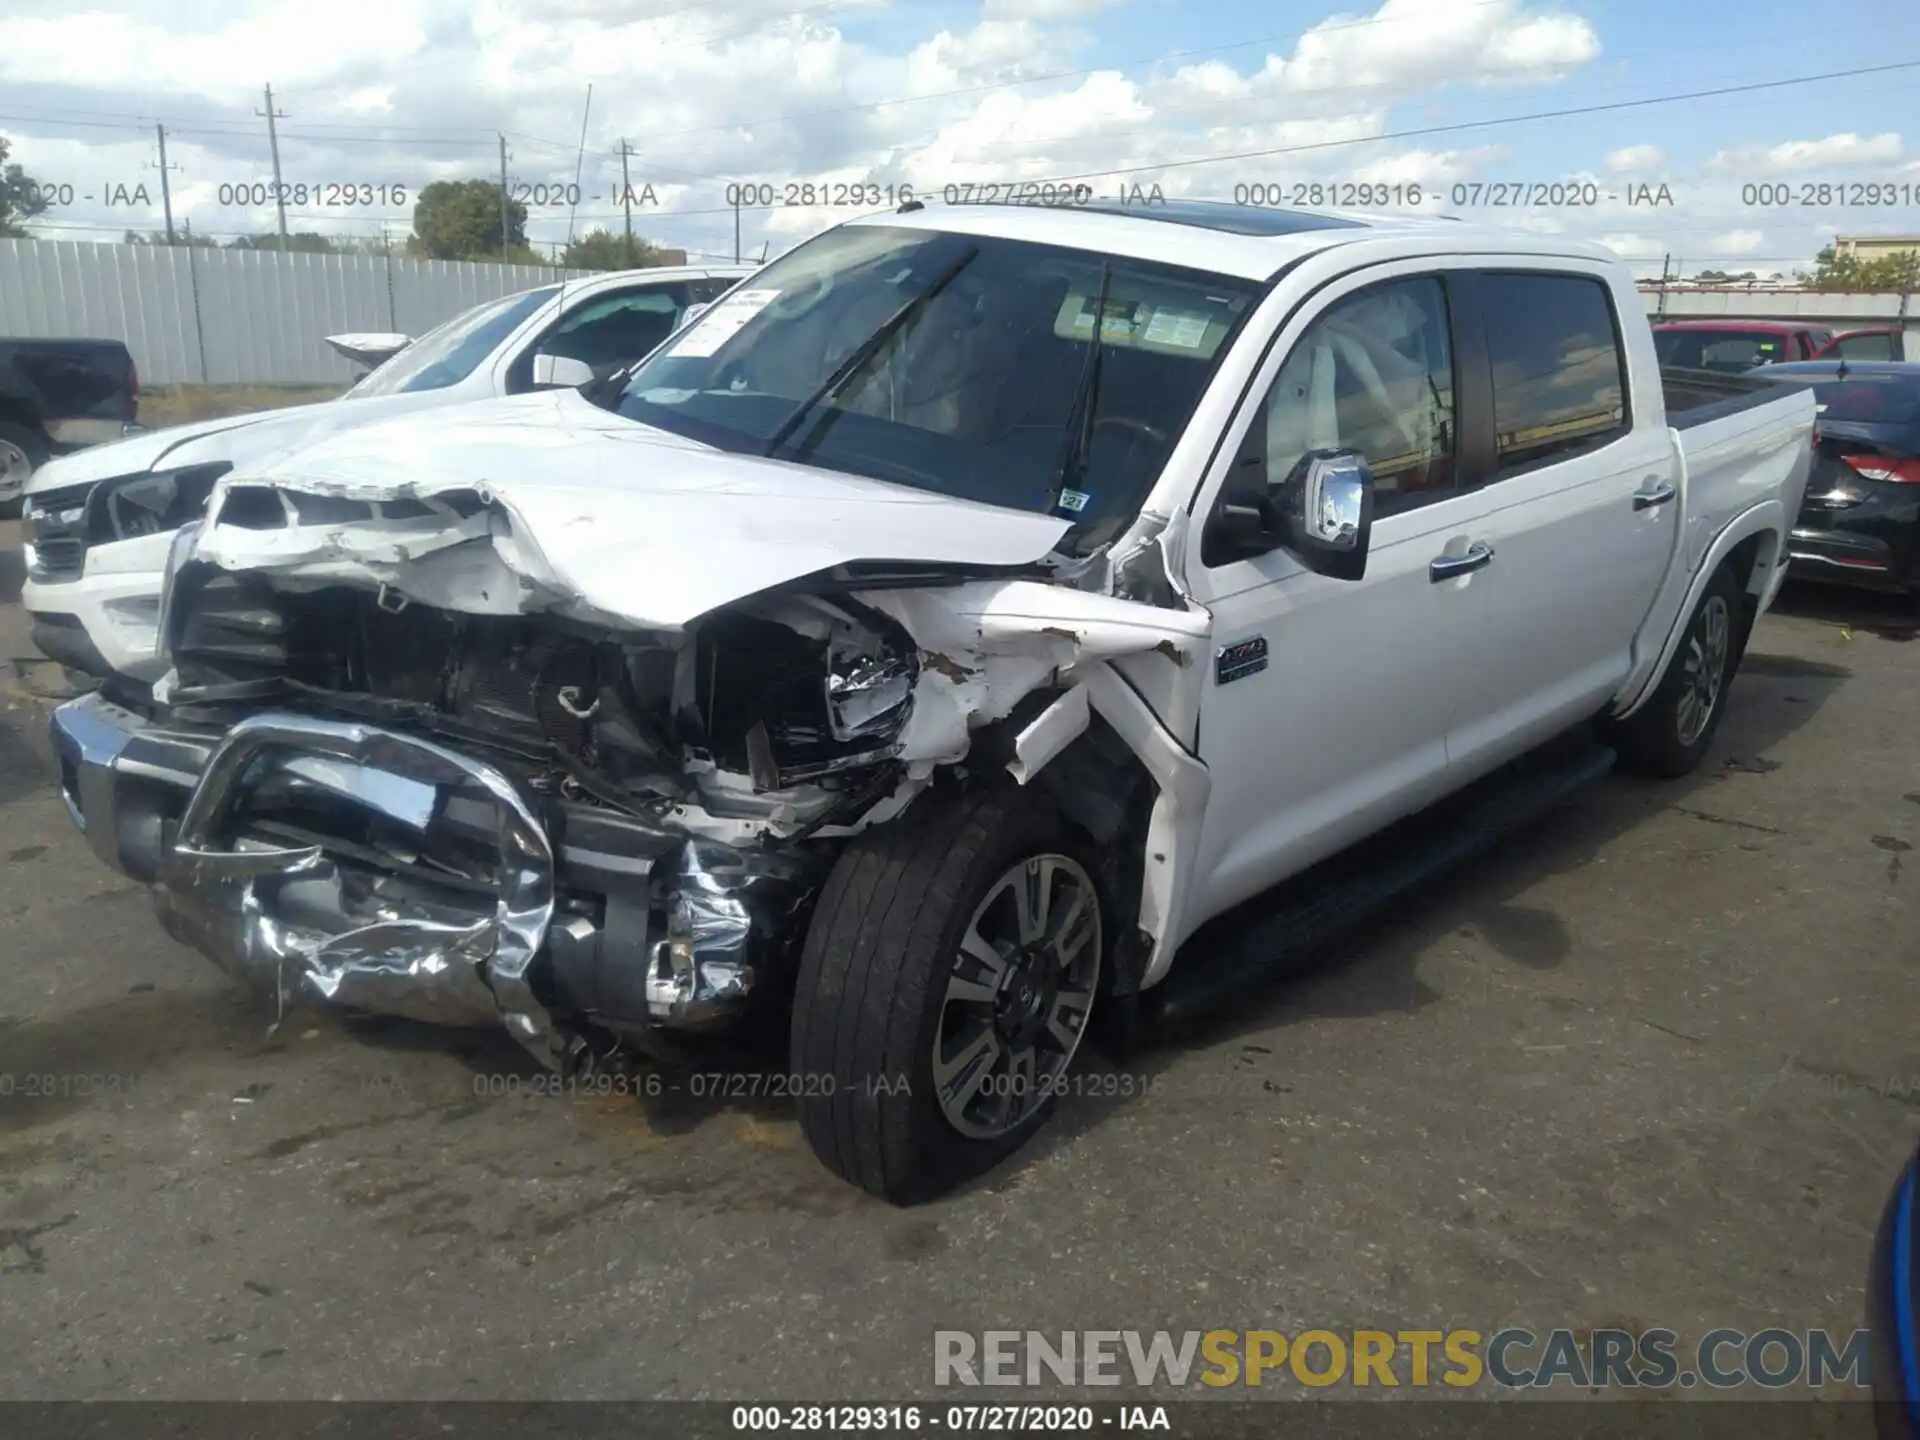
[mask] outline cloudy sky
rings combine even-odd
[[[391,187],[499,173],[499,135],[506,135],[510,184],[528,194],[536,243],[621,219],[612,199],[626,142],[641,234],[718,258],[731,258],[736,230],[729,185],[909,185],[931,195],[971,182],[1076,178],[1103,194],[1232,197],[1253,185],[1285,203],[1307,182],[1399,186],[1372,195],[1429,212],[1470,213],[1475,182],[1561,183],[1564,203],[1501,209],[1515,224],[1602,239],[1647,268],[1790,270],[1838,233],[1920,233],[1920,206],[1817,203],[1868,197],[1855,183],[1881,183],[1893,199],[1920,200],[1920,68],[1642,105],[1629,103],[1920,59],[1920,17],[1911,0],[1853,0],[1839,7],[1696,0],[1388,0],[1373,9],[1250,0],[970,0],[195,0],[5,0],[0,7],[0,130],[30,174],[73,195],[36,228],[47,237],[98,240],[160,225],[154,123],[166,124],[176,219],[223,238],[273,227],[273,207],[236,203],[235,188],[272,178],[261,87],[273,84],[285,182],[357,189],[372,205],[294,205],[292,227],[364,235],[409,225]],[[849,212],[777,205],[739,215],[744,252],[777,251]]]

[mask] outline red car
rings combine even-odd
[[[1691,319],[1657,322],[1653,326],[1657,354],[1662,365],[1740,373],[1762,365],[1819,359],[1858,361],[1901,361],[1909,358],[1904,325],[1867,326],[1835,333],[1831,328],[1788,321]]]
[[[1660,365],[1742,374],[1758,366],[1815,359],[1836,337],[1832,329],[1786,321],[1746,320],[1689,320],[1656,322],[1653,327],[1656,350]]]

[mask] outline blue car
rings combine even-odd
[[[1880,1440],[1912,1440],[1920,1435],[1920,1153],[1916,1153],[1901,1173],[1883,1213],[1875,1244],[1868,1286],[1868,1321],[1873,1341],[1870,1368]]]

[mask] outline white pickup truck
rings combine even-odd
[[[225,478],[173,548],[153,703],[71,702],[51,722],[68,805],[103,860],[151,884],[167,931],[268,993],[452,1023],[502,1023],[545,1065],[603,1077],[765,1016],[789,1046],[781,1084],[823,1162],[895,1202],[933,1195],[1013,1152],[1050,1114],[1088,1030],[1260,972],[1267,951],[1181,947],[1199,926],[1391,825],[1454,810],[1428,860],[1623,762],[1669,777],[1700,763],[1752,626],[1775,595],[1811,457],[1812,396],[1742,377],[1662,375],[1631,275],[1604,249],[1450,223],[1304,214],[1193,202],[1143,208],[910,207],[836,226],[775,262],[657,350],[620,388],[539,394],[366,428]],[[1307,902],[1319,914],[1393,894],[1427,863],[1400,850]]]
[[[342,355],[377,367],[336,400],[150,430],[44,464],[27,479],[23,517],[28,573],[22,600],[32,619],[34,642],[48,657],[102,680],[117,675],[142,685],[156,678],[155,631],[161,577],[173,532],[200,511],[217,476],[352,428],[403,414],[559,386],[577,386],[621,363],[639,359],[675,329],[691,307],[711,302],[754,269],[749,265],[636,269],[543,286],[478,304],[415,340],[403,334],[327,337]]]

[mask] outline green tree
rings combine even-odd
[[[238,237],[228,242],[226,248],[234,250],[280,251],[330,254],[338,251],[334,238],[315,232],[293,232],[282,238],[276,231]]]
[[[1853,252],[1839,255],[1831,244],[1817,252],[1815,270],[1810,274],[1800,271],[1797,276],[1813,290],[1848,293],[1910,293],[1920,289],[1920,250],[1906,250],[1868,260]]]
[[[48,202],[40,184],[25,173],[23,167],[17,163],[7,164],[10,142],[0,135],[0,237],[25,237],[28,233],[23,224],[47,210]]]
[[[562,267],[595,270],[613,270],[648,267],[664,263],[661,249],[637,236],[630,239],[623,233],[617,233],[604,228],[596,228],[571,242],[566,248],[560,260]]]
[[[129,229],[123,236],[122,244],[141,246],[165,247],[170,243],[163,232],[137,232]],[[218,241],[204,234],[196,235],[189,230],[183,233],[177,232],[172,244],[176,246],[192,246],[198,248],[218,248]]]
[[[502,259],[503,247],[512,250],[526,247],[527,209],[521,202],[509,201],[506,208],[507,232],[502,245],[502,188],[495,182],[474,180],[429,182],[420,192],[414,208],[413,235],[409,248],[416,254],[428,258],[452,260]]]

